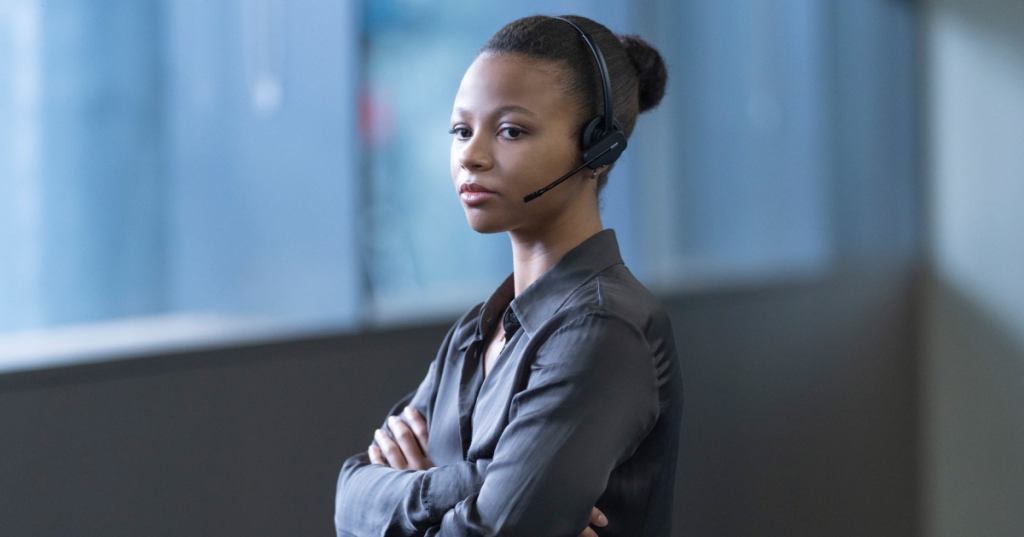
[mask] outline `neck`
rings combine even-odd
[[[517,296],[550,269],[569,251],[604,228],[595,206],[590,210],[583,210],[578,212],[564,211],[558,218],[541,229],[535,230],[510,230],[509,233],[513,254],[515,294]]]

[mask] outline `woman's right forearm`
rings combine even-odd
[[[339,475],[336,494],[335,526],[338,535],[379,535],[382,529],[389,528],[389,535],[422,535],[426,528],[438,524],[445,513],[461,501],[480,490],[489,461],[462,462],[434,467],[427,470],[399,470],[370,462],[366,451],[345,460]]]

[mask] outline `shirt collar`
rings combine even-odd
[[[518,296],[514,296],[514,273],[510,274],[483,304],[476,325],[476,339],[482,339],[488,329],[510,304],[515,319],[531,338],[536,330],[561,307],[572,292],[597,274],[610,266],[623,263],[614,230],[610,228],[597,232],[569,251],[552,267],[534,282]]]

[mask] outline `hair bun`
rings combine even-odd
[[[667,78],[667,73],[665,65],[659,52],[643,39],[636,35],[620,35],[619,39],[636,71],[639,85],[639,112],[644,112],[658,105],[664,95]]]

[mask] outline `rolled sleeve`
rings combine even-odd
[[[626,320],[603,311],[572,317],[539,346],[525,388],[514,396],[510,408],[509,423],[497,443],[495,453],[478,493],[473,493],[444,514],[441,523],[424,533],[429,536],[486,536],[577,537],[587,525],[591,508],[605,490],[612,470],[632,455],[657,421],[659,410],[653,355],[641,331]]]

